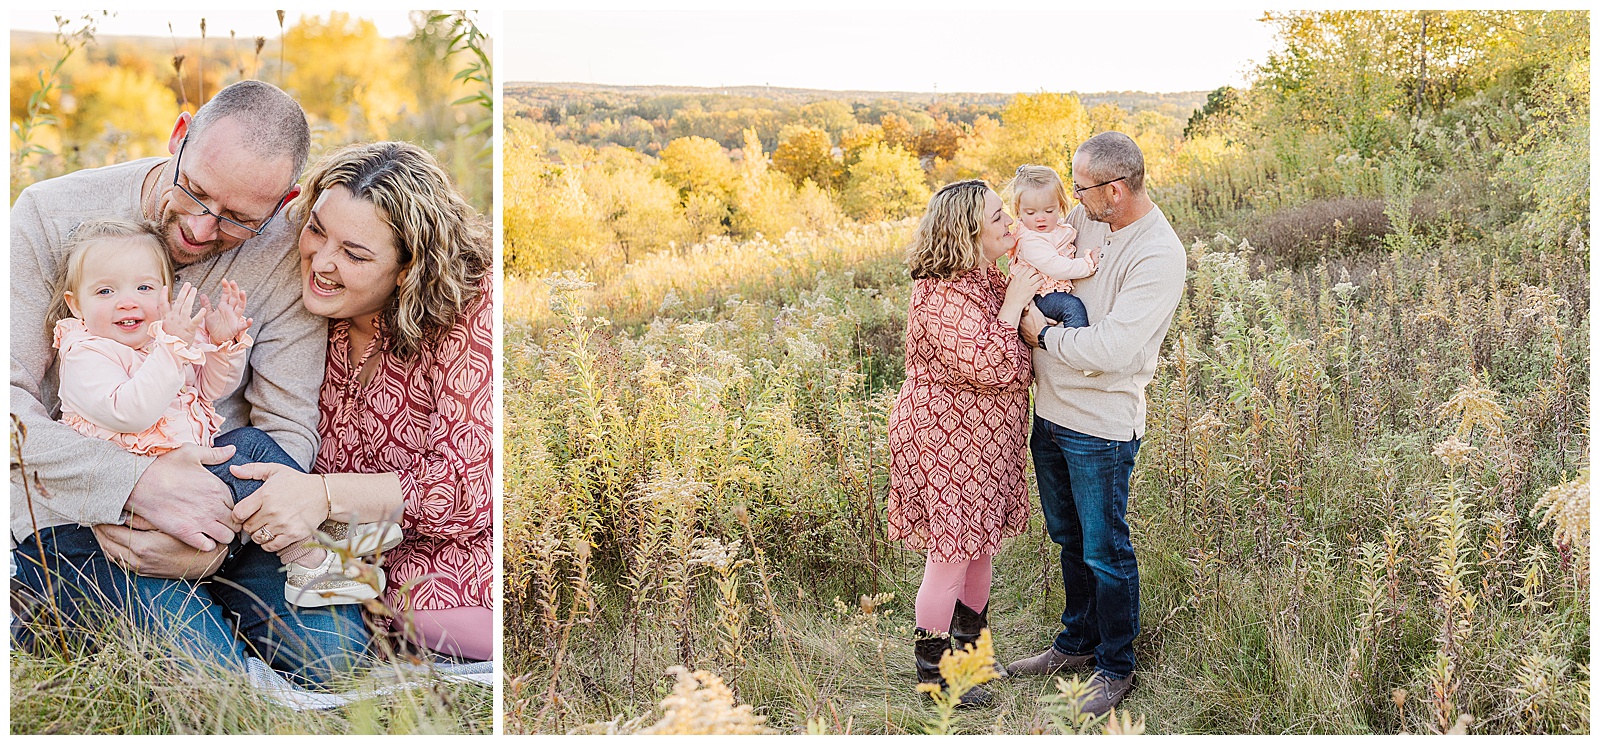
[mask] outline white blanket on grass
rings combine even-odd
[[[247,673],[253,687],[278,704],[300,711],[333,709],[361,700],[390,694],[421,685],[422,681],[410,681],[345,693],[329,693],[312,691],[292,683],[257,657],[247,657],[246,662]],[[436,664],[431,667],[438,680],[492,686],[494,681],[493,661],[455,664]],[[424,676],[427,672],[428,666],[396,663],[407,672]]]

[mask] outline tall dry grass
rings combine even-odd
[[[1144,728],[1151,732],[1567,732],[1588,730],[1588,547],[1569,526],[1587,524],[1587,481],[1569,476],[1588,456],[1587,257],[1539,248],[1510,231],[1478,243],[1332,257],[1299,271],[1279,268],[1247,244],[1219,235],[1190,246],[1191,276],[1150,391],[1150,427],[1134,479],[1130,513],[1145,588],[1138,689],[1126,704],[1131,719],[1072,725],[1069,690],[1045,679],[990,682],[998,707],[944,718],[912,689],[910,612],[922,561],[882,538],[886,413],[899,383],[908,282],[897,260],[904,235],[874,225],[834,236],[792,235],[776,243],[716,243],[597,287],[566,277],[545,286],[550,309],[508,319],[506,369],[508,730],[529,732],[634,731],[657,721],[671,666],[712,672],[768,726],[783,732],[1031,732]],[[1002,661],[1033,653],[1053,636],[1061,598],[1052,545],[1038,526],[1000,554],[991,616]]]

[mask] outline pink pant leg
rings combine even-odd
[[[410,612],[411,627],[406,636],[413,642],[439,652],[470,660],[490,660],[493,656],[493,613],[491,609],[480,607],[458,607],[438,610],[418,610]],[[396,625],[401,623],[397,618]]]
[[[989,601],[992,579],[992,556],[981,556],[968,563],[963,585],[958,597],[963,604],[975,611],[981,612],[985,610]]]
[[[931,558],[926,562],[924,576],[916,598],[915,620],[918,627],[932,631],[945,632],[949,630],[955,604],[967,576],[969,562],[946,563],[933,561]]]

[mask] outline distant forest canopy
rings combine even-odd
[[[758,86],[734,86],[711,88],[676,86],[619,86],[577,83],[506,83],[504,104],[508,122],[512,117],[549,123],[561,138],[588,145],[616,144],[654,155],[670,140],[684,136],[703,136],[731,149],[743,146],[743,129],[751,126],[768,149],[776,148],[783,126],[797,124],[819,126],[835,138],[858,123],[881,125],[884,114],[895,114],[918,131],[933,129],[940,120],[970,127],[983,115],[996,119],[1015,93],[835,91]],[[1135,114],[1148,111],[1183,122],[1206,103],[1208,91],[1161,93],[1120,91],[1093,93],[1068,92],[1089,109],[1104,104]]]
[[[512,274],[583,268],[602,281],[644,255],[669,250],[684,253],[714,237],[749,241],[799,230],[823,234],[853,223],[903,220],[921,214],[932,190],[958,179],[983,178],[1000,189],[1022,163],[1051,166],[1068,179],[1074,148],[1098,132],[1123,131],[1142,147],[1151,195],[1186,240],[1222,232],[1240,235],[1287,264],[1309,262],[1330,253],[1425,245],[1494,236],[1572,251],[1587,250],[1589,231],[1589,15],[1578,11],[1273,11],[1262,16],[1276,34],[1275,48],[1241,87],[1177,94],[1032,92],[1014,94],[837,92],[757,87],[715,89],[509,84],[505,99],[505,265]]]

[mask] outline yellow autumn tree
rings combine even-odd
[[[738,176],[731,160],[717,141],[697,136],[688,136],[672,140],[659,153],[659,176],[678,190],[686,199],[691,193],[715,198],[726,203]]]
[[[974,153],[981,162],[984,175],[992,181],[1009,178],[1019,165],[1030,164],[1051,166],[1065,178],[1070,171],[1071,156],[1076,147],[1095,132],[1089,113],[1075,95],[1055,93],[1017,94],[1001,112],[1001,126],[979,144],[985,149]]]
[[[407,66],[395,41],[382,38],[373,22],[332,10],[327,16],[303,16],[285,32],[284,45],[291,67],[286,73],[284,86],[301,104],[316,127],[319,121],[336,129],[335,141],[387,138],[390,127],[418,106],[415,95],[403,79]]]
[[[170,90],[148,71],[97,63],[92,73],[81,77],[74,86],[75,110],[73,116],[65,120],[67,138],[85,149],[94,151],[94,157],[84,159],[84,165],[102,165],[155,155],[166,155],[167,139],[179,111]]]
[[[930,195],[923,172],[915,156],[899,148],[876,142],[862,150],[855,165],[851,167],[846,185],[841,195],[841,206],[847,214],[858,220],[871,221],[903,218],[920,212],[926,205]]]
[[[833,155],[833,145],[826,131],[817,127],[790,125],[781,132],[779,145],[772,154],[772,164],[774,168],[789,176],[797,186],[808,180],[823,188],[834,188],[843,168]]]

